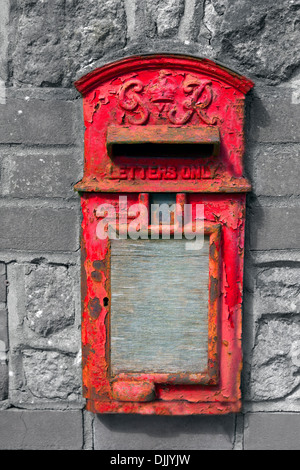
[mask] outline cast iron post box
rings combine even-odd
[[[85,131],[85,155],[84,178],[75,186],[81,196],[83,216],[82,231],[82,321],[83,387],[88,410],[98,413],[185,414],[218,414],[239,411],[241,406],[240,381],[242,362],[241,335],[245,209],[245,197],[251,186],[243,174],[245,94],[254,86],[250,80],[210,61],[178,55],[151,55],[139,57],[130,57],[95,70],[74,83],[83,96]],[[162,206],[170,218],[162,217]]]

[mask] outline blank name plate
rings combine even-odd
[[[150,240],[111,240],[111,374],[152,372],[161,373],[200,373],[207,368],[208,352],[208,278],[209,256],[209,239],[205,236],[203,249],[194,251],[186,250],[186,240]]]

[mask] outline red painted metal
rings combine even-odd
[[[99,413],[184,414],[219,414],[239,411],[241,406],[240,377],[242,362],[241,339],[241,310],[242,300],[245,210],[245,193],[250,190],[250,184],[243,174],[244,134],[244,97],[254,83],[210,61],[175,55],[152,55],[125,59],[96,70],[74,84],[83,95],[85,131],[85,163],[83,180],[75,186],[81,194],[83,215],[82,230],[82,305],[83,388],[88,410]],[[142,203],[149,206],[149,194],[154,192],[175,192],[179,204],[204,204],[205,232],[210,238],[209,277],[209,358],[206,372],[194,377],[187,373],[178,375],[150,373],[121,375],[113,378],[110,369],[110,240],[99,240],[95,230],[100,219],[96,209],[103,203],[113,204],[119,216],[124,208],[119,207],[119,195],[127,195],[127,204]],[[171,152],[183,143],[212,145],[212,151],[208,148],[200,159],[183,152],[175,155]],[[165,149],[170,155],[164,155],[161,147],[156,147],[155,154],[143,157],[131,152],[132,146],[148,142],[171,145]],[[119,151],[114,154],[114,145],[120,145]]]

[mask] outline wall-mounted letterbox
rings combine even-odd
[[[243,281],[245,198],[251,186],[243,174],[244,130],[244,95],[254,86],[251,81],[210,61],[176,55],[152,55],[129,58],[104,66],[85,76],[74,84],[83,96],[85,130],[85,157],[84,178],[75,186],[81,195],[83,216],[82,231],[82,321],[83,387],[88,410],[99,413],[184,414],[216,414],[240,411],[240,380],[242,359],[241,344],[241,312]]]

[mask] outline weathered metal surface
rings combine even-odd
[[[136,381],[132,380],[128,381],[121,380],[123,381],[114,381],[112,384],[112,395],[115,400],[129,402],[146,402],[154,400],[156,397],[155,386],[154,382],[140,381]]]
[[[130,58],[98,69],[75,84],[84,95],[85,143],[85,161],[84,178],[76,187],[82,194],[83,289],[82,343],[83,351],[83,388],[88,410],[101,413],[179,414],[219,414],[239,411],[241,406],[240,377],[242,362],[241,339],[241,307],[242,301],[245,209],[245,192],[250,191],[250,184],[243,174],[244,132],[244,96],[252,86],[252,82],[209,61],[177,56],[160,55]],[[111,241],[97,237],[97,226],[102,217],[97,208],[102,204],[111,203],[117,213],[116,224],[122,230],[122,216],[127,210],[118,199],[126,194],[128,206],[142,202],[149,209],[150,193],[176,193],[176,201],[183,209],[185,203],[193,205],[192,226],[195,222],[197,204],[204,204],[205,233],[209,238],[207,366],[198,372],[157,370],[115,372],[111,360],[111,347],[115,346],[111,333],[112,270]],[[220,136],[220,152],[213,156],[163,156],[156,159],[119,153],[115,157],[107,151],[107,130],[115,126],[118,136],[127,128],[136,136],[134,140],[143,142],[147,133],[147,126],[173,128],[182,138],[196,127],[216,129]],[[171,230],[172,234],[179,214],[174,212]],[[155,143],[155,131],[150,130],[151,138]],[[133,216],[127,214],[127,225]],[[152,223],[147,217],[146,225]]]
[[[76,83],[77,88],[84,94],[84,117],[86,129],[85,142],[85,166],[83,180],[75,186],[79,191],[124,192],[144,192],[146,182],[148,191],[201,192],[243,192],[251,190],[249,183],[243,175],[244,131],[244,94],[254,85],[249,80],[226,70],[209,61],[176,56],[151,56],[127,59],[99,69]],[[163,156],[157,163],[151,155],[143,158],[125,155],[112,158],[107,149],[107,131],[109,136],[115,126],[117,133],[128,132],[135,135],[135,142],[144,141],[145,135],[152,133],[153,140],[155,133],[153,126],[157,128],[157,139],[163,127],[171,133],[181,134],[183,141],[189,133],[199,127],[199,139],[208,140],[201,129],[206,128],[206,133],[219,133],[221,141],[219,153],[215,145],[215,155],[196,158],[186,155],[184,159]]]
[[[96,227],[99,220],[95,215],[97,206],[110,199],[108,194],[87,194],[82,199],[84,220],[83,225],[87,249],[87,256],[84,263],[87,280],[87,293],[84,302],[82,338],[85,355],[85,364],[83,370],[84,390],[88,399],[87,408],[99,412],[128,412],[181,414],[186,413],[217,413],[237,410],[240,398],[241,342],[241,316],[243,257],[244,213],[245,195],[191,195],[186,198],[186,202],[204,204],[206,224],[211,233],[209,288],[211,299],[209,336],[211,337],[209,355],[211,359],[208,364],[217,380],[212,381],[218,385],[190,385],[190,378],[181,373],[181,384],[178,384],[178,376],[173,377],[175,383],[160,383],[158,374],[140,374],[139,378],[151,383],[157,379],[156,391],[157,401],[145,403],[141,409],[136,404],[127,408],[120,402],[113,399],[111,386],[113,379],[110,369],[110,303],[111,299],[110,278],[110,241],[96,238]],[[96,308],[97,315],[91,306],[95,305],[95,299],[99,299],[100,310]],[[217,219],[220,230],[213,231]],[[220,288],[215,289],[217,280]],[[128,381],[126,374],[122,378]],[[138,202],[137,194],[134,202]],[[167,381],[172,382],[172,376]],[[98,275],[92,274],[96,271]]]

